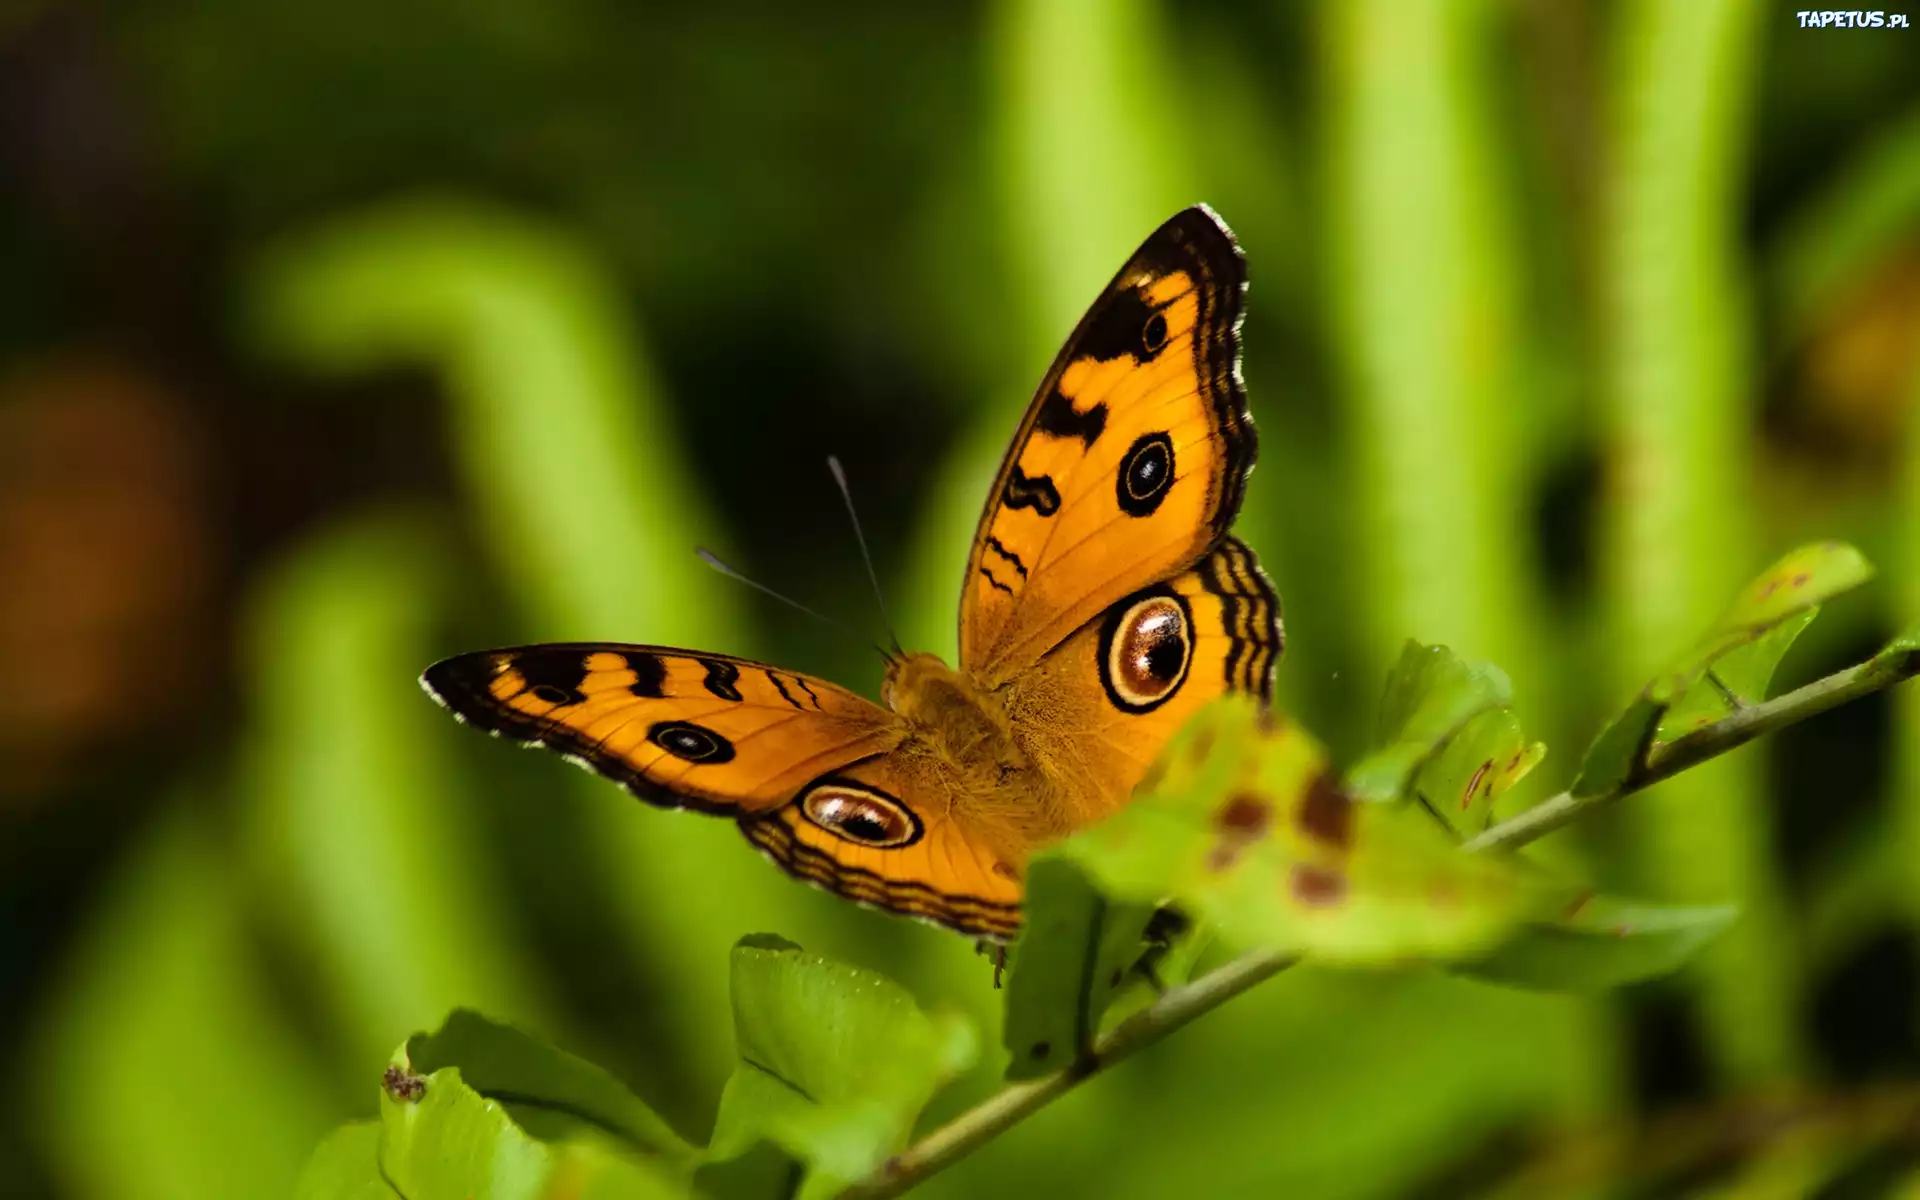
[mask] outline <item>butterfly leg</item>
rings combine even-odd
[[[995,990],[1001,989],[1003,974],[1007,965],[1009,948],[1007,943],[981,938],[975,941],[976,954],[987,956],[993,961],[994,969],[993,986]]]

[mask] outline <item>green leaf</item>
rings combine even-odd
[[[1646,685],[1626,710],[1605,727],[1584,758],[1572,791],[1576,795],[1598,795],[1621,786],[1644,767],[1652,748],[1733,711],[1734,705],[1762,700],[1776,665],[1824,602],[1864,584],[1874,574],[1871,566],[1858,550],[1843,542],[1829,541],[1802,546],[1781,558],[1747,586],[1693,648]]]
[[[1533,770],[1546,755],[1546,744],[1529,739],[1510,709],[1500,708],[1481,712],[1469,720],[1425,763],[1414,780],[1414,792],[1455,828],[1483,826],[1492,818],[1493,805],[1499,797]]]
[[[1511,684],[1504,672],[1490,664],[1466,662],[1444,645],[1426,645],[1408,638],[1398,663],[1388,678],[1377,724],[1377,740],[1385,744],[1401,740],[1436,741],[1444,737],[1475,711],[1511,703]]]
[[[1861,586],[1873,578],[1873,567],[1859,550],[1844,542],[1828,541],[1801,546],[1785,555],[1754,580],[1738,596],[1702,644],[1709,647],[1719,643],[1739,644],[1793,616]]]
[[[905,990],[881,975],[806,952],[775,937],[744,938],[732,951],[732,997],[739,1064],[722,1094],[710,1152],[715,1161],[743,1155],[763,1141],[777,1145],[807,1169],[800,1197],[827,1196],[869,1173],[905,1144],[917,1117],[938,1086],[971,1064],[977,1050],[972,1032],[960,1018],[928,1018]]]
[[[385,1178],[409,1200],[662,1200],[688,1196],[688,1184],[587,1118],[570,1112],[545,1097],[490,1098],[468,1084],[457,1065],[419,1074],[404,1045],[390,1064],[382,1085],[380,1164]]]
[[[1430,646],[1409,640],[1389,677],[1381,706],[1376,738],[1382,747],[1365,757],[1347,773],[1347,786],[1357,800],[1380,801],[1403,798],[1421,767],[1477,715],[1511,704],[1511,685],[1505,673],[1491,664],[1464,661],[1445,646]]]
[[[1818,609],[1819,604],[1860,586],[1872,577],[1872,568],[1856,548],[1841,542],[1822,542],[1801,547],[1784,556],[1744,588],[1721,617],[1684,657],[1650,683],[1645,694],[1655,701],[1671,707],[1700,682],[1704,673],[1730,652],[1754,642],[1794,618]]]
[[[1527,924],[1490,956],[1457,968],[1463,973],[1489,980],[1543,990],[1579,991],[1609,988],[1658,977],[1677,970],[1732,921],[1737,912],[1732,906],[1686,907],[1663,906],[1595,895],[1578,904],[1572,913],[1553,922]]]
[[[1623,786],[1644,763],[1651,748],[1666,706],[1643,694],[1602,730],[1582,761],[1580,772],[1570,790],[1574,796],[1599,795]]]
[[[1013,968],[1007,984],[1004,1043],[1010,1055],[1007,1078],[1014,1080],[1038,1078],[1069,1066],[1091,1045],[1102,1017],[1147,950],[1143,935],[1155,909],[1151,904],[1110,903],[1071,862],[1044,857],[1033,863],[1027,875],[1024,923],[1013,953]]]
[[[381,1127],[378,1121],[359,1121],[343,1126],[326,1137],[316,1149],[300,1179],[294,1200],[403,1200],[380,1175],[379,1151]]]
[[[414,1071],[427,1074],[448,1066],[458,1067],[467,1085],[481,1094],[510,1103],[523,1118],[532,1111],[552,1110],[587,1122],[631,1145],[640,1154],[657,1159],[672,1172],[690,1172],[698,1152],[679,1137],[665,1122],[605,1070],[469,1010],[455,1010],[436,1033],[415,1035],[405,1047]]]
[[[1727,716],[1739,708],[1763,701],[1779,661],[1819,612],[1817,606],[1794,615],[1751,642],[1724,653],[1662,716],[1654,744],[1661,745]]]
[[[1423,812],[1403,806],[1358,803],[1336,782],[1319,744],[1293,723],[1274,723],[1253,703],[1233,696],[1203,711],[1175,738],[1124,810],[1039,856],[1063,856],[1082,866],[1108,896],[1148,904],[1171,898],[1233,941],[1344,962],[1373,963],[1478,955],[1498,943],[1518,921],[1552,911],[1572,890],[1547,881],[1518,860],[1464,854]]]

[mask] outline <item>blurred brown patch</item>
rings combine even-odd
[[[1914,400],[1912,386],[1920,357],[1920,244],[1890,257],[1824,309],[1797,354],[1784,391],[1769,416],[1764,466],[1774,507],[1785,513],[1829,507],[1837,494],[1876,495],[1897,469]]]
[[[1915,246],[1890,261],[1835,305],[1809,343],[1804,361],[1804,403],[1810,417],[1872,458],[1897,452],[1902,442],[1920,338],[1920,246]]]
[[[1217,873],[1229,869],[1247,847],[1265,835],[1271,825],[1272,805],[1256,792],[1244,791],[1232,795],[1216,813],[1214,823],[1219,837],[1209,855],[1207,866],[1209,870]]]
[[[1297,815],[1297,823],[1302,832],[1333,849],[1343,852],[1351,846],[1353,820],[1352,801],[1344,792],[1331,771],[1323,771],[1310,785]]]
[[[206,525],[207,461],[188,408],[132,369],[105,361],[83,359],[35,368],[0,382],[0,657],[7,682],[0,698],[0,805],[15,806],[53,786],[93,754],[128,736],[180,729],[202,700],[211,678],[213,551]]]

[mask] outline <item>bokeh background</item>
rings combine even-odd
[[[1283,703],[1348,757],[1364,746],[1384,669],[1408,635],[1506,664],[1531,727],[1554,747],[1531,794],[1559,785],[1606,713],[1778,552],[1815,536],[1855,540],[1885,575],[1816,623],[1783,668],[1789,684],[1863,658],[1920,604],[1920,44],[1910,30],[1802,30],[1790,4],[1422,0],[1316,4],[1065,0],[639,5],[603,0],[18,0],[0,7],[0,494],[0,1192],[23,1197],[210,1200],[284,1195],[323,1130],[372,1110],[386,1053],[455,1005],[472,1005],[609,1065],[691,1137],[704,1137],[731,1056],[726,947],[762,929],[885,972],[998,1037],[990,970],[960,937],[866,912],[786,880],[722,822],[645,809],[603,783],[456,728],[413,685],[426,662],[486,645],[573,637],[665,642],[761,656],[874,691],[872,652],[699,566],[696,543],[868,632],[879,625],[824,456],[844,458],[904,640],[951,655],[964,547],[994,463],[1057,342],[1136,242],[1179,206],[1206,199],[1237,229],[1252,265],[1246,372],[1264,449],[1241,524],[1286,598]],[[1594,999],[1528,995],[1431,974],[1288,973],[1028,1122],[926,1189],[926,1195],[1470,1195],[1557,1148],[1782,1094],[1844,1101],[1920,1071],[1920,698],[1910,690],[1825,716],[1639,799],[1547,851],[1609,886],[1667,899],[1739,900],[1744,920],[1679,981]],[[1695,1180],[1789,1195],[1882,1185],[1915,1169],[1910,1147],[1832,1159],[1815,1138],[1787,1137]],[[950,1114],[996,1085],[993,1054],[929,1114]]]

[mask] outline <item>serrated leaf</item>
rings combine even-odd
[[[1511,684],[1504,672],[1490,664],[1464,661],[1445,646],[1425,645],[1409,639],[1388,679],[1381,703],[1376,739],[1380,747],[1359,761],[1347,774],[1346,785],[1357,800],[1384,801],[1405,797],[1416,775],[1461,729],[1481,713],[1511,705]]]
[[[1598,795],[1622,786],[1644,766],[1652,749],[1732,711],[1736,704],[1760,700],[1781,657],[1815,615],[1819,605],[1870,580],[1874,570],[1857,548],[1830,540],[1803,546],[1782,557],[1741,591],[1721,617],[1686,654],[1653,678],[1621,714],[1608,723],[1585,756],[1572,792],[1577,795]]]
[[[929,1018],[902,987],[878,974],[808,953],[794,945],[765,935],[743,939],[732,951],[732,996],[739,1063],[722,1096],[710,1151],[715,1160],[743,1155],[762,1141],[775,1144],[805,1168],[801,1198],[830,1195],[872,1171],[904,1145],[920,1112],[939,1086],[972,1062],[976,1047],[971,1030],[958,1017]]]
[[[1152,905],[1111,902],[1092,886],[1073,863],[1057,858],[1038,858],[1027,874],[1023,928],[1012,953],[1013,967],[1008,979],[1003,1040],[1010,1056],[1007,1078],[1014,1080],[1037,1078],[1068,1067],[1090,1046],[1103,1016],[1148,948],[1142,938],[1155,910]]]
[[[377,1121],[359,1121],[343,1126],[326,1137],[315,1150],[300,1179],[294,1200],[403,1200],[381,1177],[379,1155],[381,1128]]]
[[[1514,859],[1464,854],[1423,812],[1408,807],[1357,803],[1336,781],[1320,746],[1295,724],[1269,722],[1256,704],[1233,696],[1202,711],[1173,741],[1125,809],[1045,853],[1077,862],[1107,895],[1148,904],[1172,897],[1180,907],[1213,925],[1228,942],[1309,954],[1328,962],[1381,963],[1476,954],[1495,944],[1520,920],[1552,910],[1571,890],[1548,882]]]
[[[385,1179],[408,1200],[673,1200],[689,1195],[688,1184],[597,1125],[539,1098],[517,1098],[513,1105],[481,1094],[464,1080],[459,1066],[444,1066],[430,1073],[416,1072],[404,1045],[391,1061],[381,1092],[380,1166]]]
[[[1394,669],[1389,674],[1376,727],[1376,741],[1384,744],[1403,740],[1436,741],[1482,708],[1511,704],[1511,682],[1503,671],[1489,664],[1465,661],[1444,645],[1426,645],[1409,638]]]
[[[1527,923],[1489,957],[1456,968],[1463,973],[1488,980],[1543,990],[1584,991],[1616,987],[1666,975],[1680,968],[1736,917],[1732,906],[1680,907],[1652,904],[1596,895],[1579,904],[1571,914],[1553,922]]]

